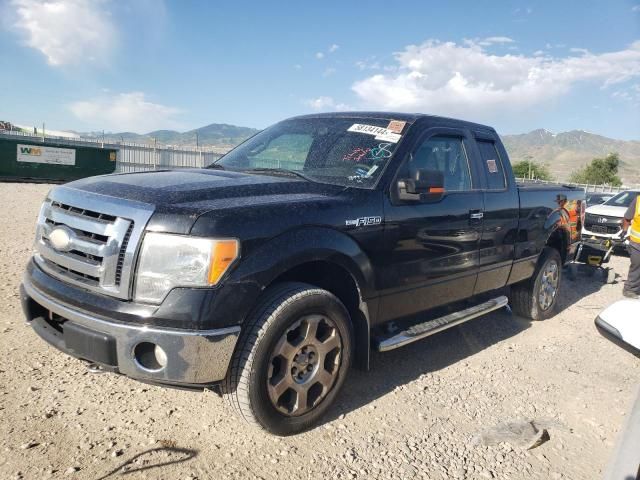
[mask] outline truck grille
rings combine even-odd
[[[614,235],[620,233],[622,218],[592,214],[587,214],[585,217],[585,229],[591,232],[601,234]]]
[[[593,225],[588,226],[587,229],[588,230],[594,233],[605,234],[611,235],[616,234],[620,231],[620,227],[613,227],[602,225],[593,224]]]
[[[95,195],[65,187],[58,187],[53,190],[43,204],[38,218],[36,236],[36,263],[48,273],[62,280],[85,288],[121,298],[129,298],[131,274],[135,255],[142,232],[152,212],[150,206],[99,195]]]

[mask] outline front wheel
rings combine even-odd
[[[510,297],[512,308],[516,314],[534,320],[542,320],[550,318],[556,311],[561,281],[562,263],[559,251],[546,246],[541,253],[536,270],[531,278],[513,286]]]
[[[351,359],[351,330],[348,312],[339,299],[329,292],[306,284],[287,282],[268,290],[260,303],[246,322],[228,374],[222,386],[224,396],[235,411],[248,422],[277,435],[289,435],[303,431],[313,426],[330,406],[344,381]]]

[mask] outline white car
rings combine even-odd
[[[614,244],[621,245],[625,242],[622,234],[622,223],[624,215],[630,205],[636,197],[640,194],[640,190],[630,190],[618,193],[613,197],[602,204],[592,206],[587,208],[582,232],[583,239],[590,240],[603,240],[610,239]]]

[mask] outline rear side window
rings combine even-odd
[[[488,189],[493,190],[501,190],[506,188],[506,183],[503,166],[494,142],[483,140],[478,140],[477,143],[479,147],[482,160],[483,168],[485,169],[488,185]]]

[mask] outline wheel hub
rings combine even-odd
[[[293,359],[291,371],[291,375],[296,383],[304,383],[311,377],[318,364],[318,354],[316,349],[311,345],[306,345],[300,349]]]
[[[267,386],[269,397],[274,407],[280,412],[290,416],[301,415],[314,408],[332,389],[337,379],[342,351],[342,341],[338,330],[334,322],[324,315],[308,315],[295,322],[286,330],[273,349],[268,375]]]

